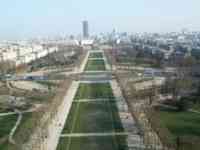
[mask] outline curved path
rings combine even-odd
[[[12,129],[9,135],[9,142],[13,144],[15,144],[15,139],[14,141],[13,137],[17,129],[21,122],[22,118],[22,114],[19,110],[15,110],[18,115],[18,117],[17,121],[15,125]]]
[[[37,108],[32,108],[28,110],[24,111],[21,111],[22,114],[28,113],[35,112],[39,109],[41,108],[39,107],[35,107]],[[16,112],[14,112],[0,113],[0,117],[12,115],[15,115],[19,113],[15,111]]]

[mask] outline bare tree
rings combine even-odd
[[[1,61],[0,64],[0,72],[3,74],[5,74],[9,72],[9,71],[13,71],[15,68],[15,63],[12,61]]]

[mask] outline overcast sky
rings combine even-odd
[[[191,30],[200,30],[200,0],[97,0],[27,0],[2,0],[0,6],[0,39],[24,38],[42,36],[49,36],[71,34],[79,34],[82,32],[81,27],[81,21],[85,19],[89,21],[90,29],[91,33],[110,32],[114,27],[117,31],[138,32],[162,32],[179,31],[184,28],[187,28]]]

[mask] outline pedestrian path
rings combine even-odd
[[[61,137],[93,137],[108,136],[126,136],[132,133],[124,132],[110,132],[106,133],[102,132],[104,133],[75,133],[65,134],[61,134],[60,138]]]
[[[114,99],[110,99],[106,98],[104,99],[82,99],[72,101],[74,102],[100,102],[113,101],[117,101]]]
[[[18,113],[18,118],[16,124],[15,125],[12,129],[9,135],[9,142],[12,142],[10,143],[15,144],[15,139],[14,141],[13,137],[17,129],[21,122],[22,118],[23,117],[21,112],[18,110],[16,110],[17,115]]]
[[[9,112],[5,113],[0,113],[0,117],[8,116],[11,115],[15,115],[19,113],[16,112]],[[36,109],[30,109],[26,111],[21,111],[22,114],[29,113],[37,111],[37,107]]]

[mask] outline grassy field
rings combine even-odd
[[[174,136],[171,138],[174,138],[178,136],[200,136],[200,115],[195,113],[189,112],[177,112],[173,110],[169,110],[164,109],[166,110],[160,110],[159,112],[161,117],[160,117],[162,125],[163,126],[167,127],[172,134]]]
[[[130,57],[126,56],[128,57],[120,57],[117,59],[117,63],[122,64],[127,64],[125,63],[129,64],[142,67],[149,67],[156,68],[160,68],[160,67],[157,63],[150,61],[145,60],[147,61],[143,60],[145,59],[139,58],[134,58]]]
[[[26,134],[29,136],[25,137],[20,135],[24,135],[23,132],[28,130],[33,126],[34,126],[31,121],[30,123],[29,121],[32,115],[32,113],[26,113],[28,114],[24,114],[21,122],[18,128],[15,133],[14,138],[15,141],[16,139],[16,142],[21,141],[27,141],[29,138],[30,134]],[[11,130],[14,126],[17,120],[18,115],[12,115],[10,116],[0,117],[0,139],[4,137],[8,137],[9,134]],[[10,144],[8,141],[8,139],[5,139],[0,145],[0,150],[14,150],[16,149],[15,145]]]
[[[10,150],[11,145],[10,147],[11,144],[9,144],[8,139],[6,140],[0,144],[0,150]],[[14,150],[13,147],[12,150]]]
[[[104,98],[108,98],[112,99],[114,98],[111,87],[109,83],[95,83],[91,84],[81,83],[79,86],[78,90],[76,94],[75,99],[93,99]]]
[[[23,115],[22,120],[19,126],[18,127],[18,128],[15,133],[14,138],[16,140],[18,140],[19,137],[21,137],[20,140],[25,141],[27,141],[29,139],[30,135],[31,134],[23,134],[23,132],[28,131],[34,127],[35,126],[32,122],[32,116],[33,118],[32,114],[33,115],[32,113],[27,113]],[[22,137],[23,136],[20,135],[27,135]]]
[[[106,136],[104,137],[92,137],[76,138],[78,137],[71,138],[71,140],[68,139],[70,138],[61,138],[59,142],[59,144],[57,150],[128,150],[127,146],[126,145],[126,137],[124,136]],[[69,149],[65,148],[70,144]]]
[[[14,144],[9,143],[8,139],[4,139],[6,140],[1,141],[0,148],[0,150],[20,150],[20,148],[16,145],[12,145]]]
[[[12,115],[8,116],[0,117],[0,138],[2,138],[9,135],[9,134],[11,130],[14,126],[17,120],[17,117],[19,116],[15,115]]]
[[[81,83],[78,89],[64,128],[62,134],[77,133],[96,133],[119,132],[123,132],[124,130],[120,119],[117,105],[113,95],[111,87],[109,83],[101,83],[89,84]],[[98,137],[95,136],[91,137],[61,137],[58,145],[57,150],[128,150],[126,140],[126,136],[106,136]],[[84,102],[80,102],[79,99],[96,99],[103,98],[107,99],[106,101],[96,100],[98,101]]]
[[[58,86],[58,84],[53,82],[47,81],[36,81],[36,83],[38,83],[48,87],[54,87]]]
[[[0,117],[0,150],[14,150],[14,148],[8,141],[8,137],[10,132],[15,125],[18,116],[16,115],[12,115],[8,116]]]
[[[85,71],[105,71],[106,70],[104,60],[88,60],[87,64],[86,65]]]
[[[91,84],[81,83],[79,86],[78,90],[75,97],[76,102],[73,103],[65,127],[63,131],[65,133],[75,132],[76,133],[100,132],[119,131],[123,131],[123,127],[122,127],[118,112],[118,109],[114,100],[114,98],[111,87],[109,83],[97,83]],[[94,102],[77,102],[80,99],[96,99],[99,98],[108,98],[108,101],[99,101],[101,100]]]
[[[89,58],[103,58],[103,56],[102,52],[92,52],[94,53],[90,53]]]
[[[63,133],[84,133],[103,132],[118,132],[123,131],[123,129],[119,116],[117,107],[115,103],[116,102],[111,102],[107,101],[105,102],[91,102],[77,103],[73,103],[70,113],[63,131]]]

